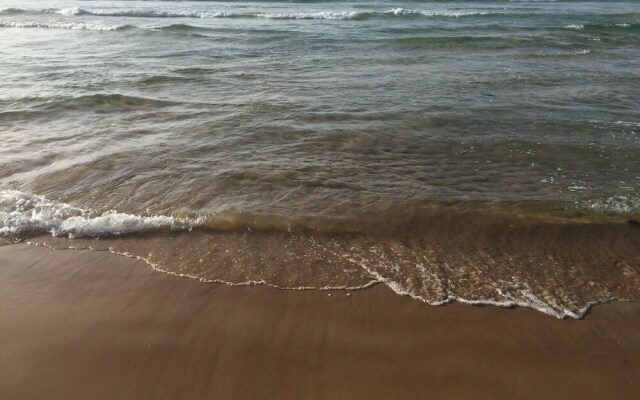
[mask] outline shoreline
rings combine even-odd
[[[454,303],[436,307],[397,294],[381,284],[346,295],[347,291],[279,290],[263,286],[238,287],[180,278],[153,271],[146,262],[105,252],[58,250],[20,244],[0,247],[0,365],[11,366],[0,371],[0,397],[16,399],[211,398],[425,398],[531,398],[632,399],[637,394],[640,371],[640,303],[615,302],[591,307],[584,320],[560,320],[531,309],[476,306]]]
[[[453,300],[465,303],[528,307],[561,318],[581,318],[591,305],[614,300],[629,301],[640,300],[640,270],[638,263],[640,232],[626,222],[575,216],[564,219],[548,215],[519,214],[499,206],[424,204],[400,211],[393,208],[369,221],[363,215],[332,222],[324,220],[324,230],[313,231],[283,228],[290,220],[283,216],[264,215],[252,222],[242,213],[216,215],[189,220],[165,215],[141,215],[110,211],[99,215],[79,209],[61,201],[51,202],[42,196],[10,191],[7,202],[10,216],[4,231],[7,240],[22,240],[59,249],[67,248],[104,250],[141,259],[162,272],[204,281],[243,285],[261,284],[284,289],[363,288],[380,281],[398,293],[432,305],[446,304]],[[320,221],[312,218],[306,225],[309,229]],[[198,226],[184,225],[197,220]],[[226,224],[227,229],[217,229]]]
[[[562,320],[567,319],[584,319],[590,312],[593,307],[618,302],[633,303],[637,301],[613,299],[592,302],[586,305],[574,316],[565,315],[561,317],[545,310],[536,308],[532,304],[512,302],[478,301],[455,297],[450,297],[442,301],[431,303],[423,299],[415,297],[410,293],[403,293],[395,290],[382,280],[373,280],[360,286],[352,287],[345,286],[341,287],[283,287],[263,281],[251,281],[236,283],[219,280],[209,280],[192,275],[173,272],[153,263],[146,258],[128,253],[120,253],[112,249],[107,250],[79,247],[57,248],[46,243],[28,241],[24,244],[56,251],[75,251],[106,252],[118,257],[123,257],[143,262],[146,266],[156,272],[178,278],[194,280],[206,284],[224,285],[232,287],[263,287],[276,290],[289,291],[347,292],[350,297],[350,292],[364,290],[377,286],[384,286],[399,296],[408,298],[422,303],[426,306],[439,307],[456,303],[465,305],[482,307],[489,306],[507,309],[521,308],[536,311]]]

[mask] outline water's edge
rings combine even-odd
[[[112,248],[108,250],[99,250],[88,248],[69,247],[67,248],[59,248],[43,243],[28,241],[23,242],[30,246],[47,248],[56,251],[70,251],[74,250],[95,251],[106,251],[117,256],[130,258],[143,261],[155,271],[178,278],[193,279],[203,283],[214,284],[220,284],[234,287],[251,286],[262,286],[274,289],[291,291],[302,290],[331,291],[353,291],[364,290],[377,285],[385,285],[396,294],[414,299],[425,303],[432,306],[443,306],[455,302],[472,306],[493,306],[501,308],[511,309],[516,307],[532,309],[549,315],[561,320],[566,319],[567,315],[561,316],[542,310],[531,304],[520,302],[506,302],[482,301],[468,300],[463,298],[452,296],[445,301],[435,302],[429,302],[419,297],[413,296],[409,293],[398,291],[393,287],[380,280],[373,280],[367,284],[353,287],[344,286],[338,287],[299,287],[295,288],[283,287],[263,281],[249,281],[240,283],[236,283],[219,280],[209,280],[192,275],[173,272],[151,262],[143,257],[130,254],[126,252],[117,252]],[[613,298],[594,301],[589,303],[582,308],[578,314],[569,316],[575,319],[583,319],[589,314],[592,307],[615,302],[640,302],[640,300],[628,300]],[[16,243],[12,245],[17,245],[20,243]]]

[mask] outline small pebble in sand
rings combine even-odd
[[[351,293],[346,293],[346,296],[350,297],[351,295]]]
[[[330,293],[329,292],[328,297],[331,297],[332,295],[332,293]]]

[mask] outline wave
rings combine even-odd
[[[640,213],[640,195],[628,194],[630,195],[621,195],[595,199],[583,200],[575,203],[575,207],[578,209],[604,214],[613,214],[632,215]]]
[[[495,216],[478,214],[441,214],[452,226],[431,221],[437,228],[425,236],[415,233],[409,236],[334,235],[280,231],[254,232],[250,230],[213,232],[206,229],[215,221],[210,218],[185,218],[163,215],[137,215],[111,211],[99,214],[40,196],[13,190],[0,191],[0,234],[29,238],[29,242],[58,248],[81,248],[108,251],[142,259],[159,271],[209,282],[219,282],[234,285],[260,284],[286,289],[363,288],[376,283],[385,284],[398,294],[434,305],[455,301],[504,307],[528,307],[559,318],[581,318],[591,305],[616,299],[637,300],[640,295],[640,268],[633,261],[637,254],[638,237],[625,226],[615,225],[550,223],[545,221],[533,222],[520,217],[496,222]]]
[[[223,18],[289,20],[366,20],[380,18],[449,18],[486,17],[506,15],[511,16],[527,16],[543,15],[530,10],[500,10],[496,9],[488,10],[480,10],[442,11],[396,7],[381,11],[373,11],[333,10],[283,13],[253,12],[230,12],[211,10],[197,10],[191,9],[177,10],[143,9],[95,9],[76,7],[60,9],[29,10],[14,8],[2,10],[0,14],[56,14],[68,17],[79,16],[112,17],[151,18],[186,18],[209,19]],[[637,28],[637,24],[623,22],[602,25],[599,27],[608,28]],[[610,18],[627,20],[635,18],[637,13],[629,14],[610,14]],[[569,24],[564,27],[570,29],[582,29],[586,26],[579,24]],[[595,28],[600,25],[586,25]]]
[[[205,32],[213,30],[210,28],[203,27],[186,24],[170,24],[172,25],[159,26],[155,26],[150,29],[172,32]]]
[[[76,7],[72,7],[70,8],[46,10],[50,13],[54,13],[66,16],[83,16],[81,15],[108,17],[127,17],[150,18],[219,18],[232,15],[226,13],[216,12],[194,11],[171,11],[149,10],[93,10]]]
[[[417,36],[413,37],[406,37],[389,40],[393,43],[400,45],[412,47],[417,47],[425,45],[431,46],[432,45],[455,45],[467,43],[472,43],[476,44],[480,42],[494,41],[497,42],[510,42],[514,39],[489,36]]]
[[[37,13],[37,11],[31,11],[23,9],[17,8],[6,8],[4,9],[0,9],[0,15],[17,15],[24,14]]]
[[[529,54],[526,56],[533,58],[563,58],[570,57],[583,56],[591,54],[591,50],[587,49],[580,49],[578,50],[562,52],[540,53]]]
[[[129,96],[118,94],[95,94],[93,95],[87,95],[70,98],[64,98],[56,99],[44,104],[44,108],[49,109],[64,109],[62,110],[89,108],[110,109],[157,107],[168,106],[174,103],[166,101],[139,97]]]
[[[373,227],[365,221],[306,217],[286,217],[266,215],[258,215],[233,211],[220,211],[215,213],[203,214],[193,218],[164,215],[142,216],[111,210],[101,213],[73,206],[63,202],[52,200],[40,195],[30,194],[15,190],[0,191],[0,235],[31,236],[46,233],[55,236],[66,236],[74,238],[91,238],[117,236],[133,233],[155,232],[165,230],[190,231],[196,229],[203,231],[230,232],[242,231],[271,232],[289,232],[348,233],[373,231]],[[351,227],[354,222],[360,227]]]
[[[15,190],[2,190],[0,194],[0,235],[13,235],[50,233],[55,236],[96,237],[161,230],[167,228],[174,230],[194,230],[225,232],[232,232],[248,230],[259,232],[311,232],[321,234],[365,234],[381,236],[405,235],[409,233],[421,234],[430,231],[429,224],[441,225],[441,229],[457,229],[457,223],[449,214],[471,215],[475,212],[491,214],[490,208],[485,209],[476,204],[476,212],[464,207],[458,208],[452,206],[427,208],[407,205],[404,211],[379,212],[375,217],[352,215],[350,219],[328,217],[260,215],[229,210],[224,210],[192,217],[176,217],[172,215],[157,215],[149,216],[128,214],[112,210],[101,213],[76,207],[63,202],[48,199],[40,195],[30,194]],[[576,211],[590,211],[592,215],[633,216],[640,213],[640,195],[630,194],[576,201],[571,205]],[[547,215],[544,220],[549,222],[558,221]],[[509,215],[506,208],[500,218]]]
[[[112,110],[117,110],[152,107],[161,107],[173,105],[174,103],[167,101],[116,94],[95,94],[73,97],[36,97],[28,99],[23,99],[26,103],[23,109],[9,110],[0,113],[0,121],[22,120],[33,118],[53,112],[84,109],[89,111],[94,110],[99,110],[103,111]],[[183,82],[185,78],[166,76],[154,76],[139,80],[136,84],[140,86],[168,83]]]
[[[56,248],[80,248],[110,251],[144,260],[159,271],[209,282],[219,282],[236,285],[259,284],[288,289],[358,288],[378,282],[386,285],[398,294],[436,305],[456,301],[505,307],[519,306],[532,308],[559,318],[581,318],[591,305],[615,299],[636,300],[640,298],[640,267],[637,263],[639,236],[634,228],[620,224],[552,222],[547,218],[506,217],[501,214],[486,215],[487,209],[480,212],[454,212],[447,210],[432,215],[426,231],[394,236],[372,234],[368,232],[332,234],[284,230],[281,222],[273,225],[274,230],[254,231],[248,226],[256,218],[241,218],[236,214],[189,218],[165,215],[138,215],[113,211],[98,213],[40,196],[13,190],[0,191],[0,238],[8,236]],[[231,228],[247,224],[242,230],[211,229],[224,227],[225,221]]]
[[[85,9],[77,7],[47,10],[47,12],[70,16],[77,16],[126,17],[149,18],[198,18],[202,19],[215,18],[237,18],[284,19],[301,20],[308,19],[331,20],[362,20],[383,17],[441,17],[456,18],[474,16],[482,16],[498,14],[504,14],[504,11],[455,11],[451,12],[419,10],[400,8],[395,8],[380,12],[368,11],[325,11],[290,13],[234,13],[210,11],[198,11],[194,10],[176,11],[150,10],[113,10]]]
[[[450,17],[455,18],[475,16],[484,16],[501,14],[505,14],[507,11],[456,11],[452,12],[432,11],[418,10],[412,9],[398,8],[394,8],[383,12],[383,14],[387,15],[400,16],[412,16],[435,17]]]
[[[128,25],[110,25],[98,23],[78,22],[60,22],[52,21],[46,22],[24,21],[9,21],[11,22],[0,21],[0,28],[33,28],[56,29],[76,30],[95,31],[114,31],[128,28]]]
[[[4,111],[0,112],[0,121],[6,121],[25,120],[34,116],[38,112],[26,111],[16,111],[13,110],[9,111]]]
[[[29,194],[14,190],[0,191],[0,235],[29,236],[45,233],[49,233],[54,236],[83,237],[117,236],[128,234],[171,229],[190,229],[199,222],[193,220],[176,218],[169,216],[141,216],[113,211],[109,211],[98,215],[90,211],[69,205],[62,202],[50,200],[43,196]]]
[[[640,31],[640,24],[628,23],[610,23],[606,24],[569,24],[564,26],[565,30],[566,29],[581,31],[601,31],[608,32],[606,31],[617,32],[635,32]]]

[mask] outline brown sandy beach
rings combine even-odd
[[[233,287],[179,278],[156,272],[143,262],[103,252],[52,250],[22,244],[0,247],[0,399],[416,399],[635,399],[640,391],[640,303],[613,303],[594,307],[584,320],[559,320],[533,310],[478,307],[456,304],[436,308],[398,295],[382,285],[352,293],[312,291],[287,291],[261,287]]]

